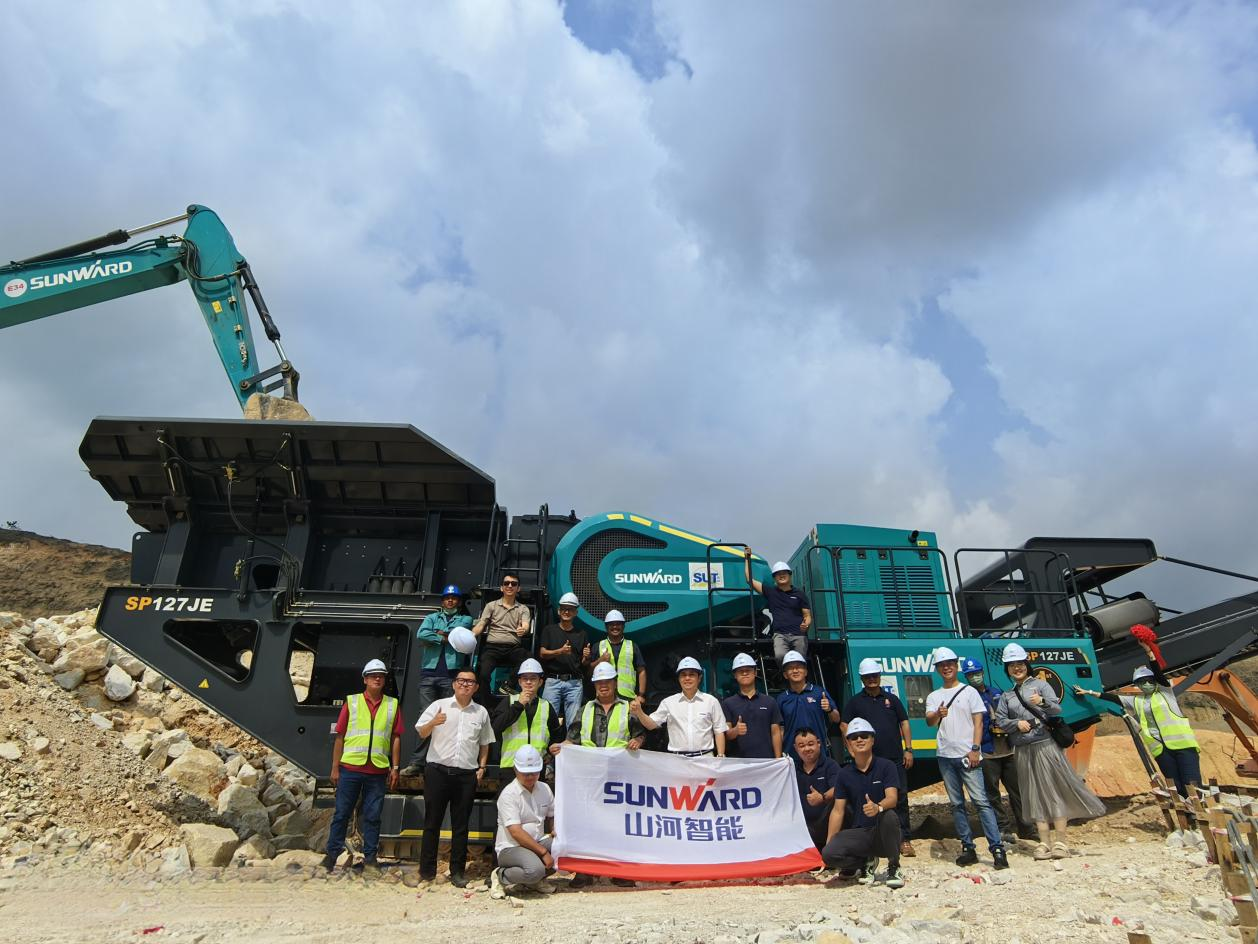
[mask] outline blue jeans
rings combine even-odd
[[[1157,764],[1164,777],[1173,781],[1180,796],[1188,796],[1188,784],[1201,784],[1202,780],[1198,750],[1193,748],[1173,749],[1165,748],[1156,759]]]
[[[965,800],[966,793],[976,808],[990,850],[1002,848],[1002,840],[995,814],[987,798],[981,766],[977,768],[965,769],[962,764],[963,758],[938,757],[937,761],[952,808],[956,832],[964,847],[972,848],[975,844],[966,809]]]
[[[553,678],[546,678],[543,690],[543,697],[549,703],[556,714],[563,717],[565,725],[570,725],[579,715],[583,699],[583,680],[578,678],[565,681]]]
[[[364,842],[363,851],[365,859],[372,861],[376,859],[378,849],[382,808],[387,786],[387,774],[367,774],[355,771],[341,769],[335,796],[335,809],[330,828],[327,850],[328,856],[337,857],[345,850],[345,839],[350,819],[361,798],[360,826]]]

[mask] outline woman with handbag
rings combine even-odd
[[[1032,857],[1038,860],[1067,858],[1071,853],[1066,841],[1067,822],[1071,819],[1089,819],[1105,814],[1105,805],[1086,786],[1066,760],[1063,749],[1073,742],[1073,732],[1060,718],[1061,710],[1059,700],[1047,682],[1030,676],[1029,657],[1023,646],[1012,642],[1003,650],[1002,661],[1014,687],[1002,695],[995,709],[995,724],[1010,734],[1021,793],[1023,819],[1036,823],[1040,841]]]

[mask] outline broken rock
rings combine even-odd
[[[232,829],[207,824],[186,824],[180,827],[180,836],[187,850],[191,866],[196,868],[227,866],[240,842]]]
[[[119,665],[115,664],[109,668],[104,681],[104,688],[106,697],[115,702],[125,701],[135,692],[136,684],[131,675]]]
[[[192,747],[174,761],[163,771],[163,775],[174,782],[186,791],[207,800],[212,799],[212,790],[225,776],[225,765],[212,751]]]
[[[21,760],[22,754],[21,746],[17,742],[9,741],[0,743],[0,759],[11,761]]]
[[[218,813],[229,823],[237,827],[266,836],[270,836],[270,824],[266,809],[255,792],[241,783],[231,783],[218,796]]]
[[[74,669],[81,670],[85,675],[105,670],[108,666],[108,656],[109,644],[106,639],[98,637],[94,641],[83,644],[74,649],[67,648],[53,665],[54,673],[61,673]],[[72,640],[67,640],[67,647]]]
[[[62,688],[68,691],[76,689],[83,681],[85,674],[83,670],[78,668],[74,668],[58,674],[54,675],[54,681]]]

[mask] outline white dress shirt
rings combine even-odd
[[[669,740],[668,748],[670,752],[682,752],[689,753],[715,750],[715,733],[727,731],[728,727],[723,710],[714,696],[698,691],[692,699],[687,699],[682,692],[666,697],[649,717],[659,725],[667,725]]]
[[[422,714],[415,726],[417,731],[431,722],[439,710],[444,710],[447,718],[443,724],[433,727],[427,756],[428,761],[449,767],[474,770],[479,766],[480,747],[496,741],[488,713],[484,707],[472,701],[466,708],[461,708],[454,696],[435,700]]]

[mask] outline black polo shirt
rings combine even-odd
[[[810,805],[806,799],[810,789],[814,787],[820,793],[824,794],[833,787],[836,791],[834,795],[837,799],[841,769],[837,762],[820,754],[817,764],[811,772],[805,772],[802,762],[795,758],[795,769],[802,809],[805,820],[811,823],[829,814],[833,806],[832,800],[816,806]]]
[[[802,635],[803,610],[811,608],[806,596],[797,586],[785,591],[780,590],[774,582],[762,582],[762,591],[772,618],[772,632],[776,634],[791,635]]]
[[[896,767],[886,759],[874,756],[867,771],[858,770],[855,761],[840,768],[836,799],[843,799],[852,818],[851,825],[856,828],[874,826],[874,820],[864,814],[863,809],[866,795],[876,804],[885,798],[887,788],[899,789],[899,776]]]
[[[898,764],[902,759],[903,744],[900,733],[900,723],[909,719],[900,698],[882,689],[876,697],[870,697],[863,688],[842,708],[843,723],[850,724],[855,718],[864,718],[874,729],[875,740],[873,749],[875,756],[890,760]]]
[[[777,699],[757,691],[750,699],[739,692],[726,698],[721,702],[727,723],[733,727],[740,716],[747,726],[747,733],[732,740],[727,738],[727,756],[747,758],[774,758],[771,725],[784,725]]]

